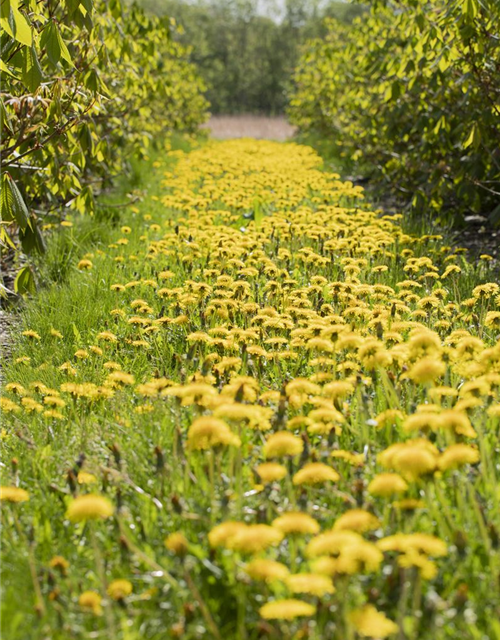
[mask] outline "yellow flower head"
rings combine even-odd
[[[317,462],[313,462],[307,464],[293,476],[293,485],[309,485],[322,484],[326,482],[337,482],[340,478],[339,474],[331,467],[325,464]]]
[[[295,436],[287,431],[281,431],[270,435],[264,445],[263,452],[266,458],[277,458],[287,456],[295,456],[300,454],[303,449],[303,442],[301,438]]]
[[[334,593],[335,589],[331,578],[325,575],[310,573],[300,573],[298,574],[290,575],[286,581],[287,585],[292,593],[297,594],[309,594],[317,597],[321,597],[325,595]]]
[[[277,518],[272,522],[272,526],[277,528],[286,535],[291,533],[308,534],[315,534],[319,532],[320,527],[317,521],[308,514],[300,512],[288,512]]]
[[[111,599],[116,600],[121,600],[131,594],[133,589],[131,582],[125,579],[118,579],[114,580],[108,585],[107,592]]]
[[[350,621],[358,634],[363,637],[374,638],[385,638],[398,632],[398,628],[397,624],[387,618],[384,614],[380,612],[372,605],[367,605],[362,608],[352,611],[349,616]]]
[[[76,497],[70,504],[65,515],[73,522],[79,522],[89,520],[105,519],[114,514],[114,508],[110,501],[105,497],[97,494],[88,494]]]
[[[282,581],[286,580],[289,574],[288,568],[284,565],[272,559],[256,558],[246,565],[244,570],[253,579],[267,582]]]
[[[226,546],[231,549],[244,553],[257,553],[263,551],[269,547],[278,545],[283,538],[283,533],[277,529],[268,525],[262,524],[257,524],[253,525],[249,525],[236,532],[234,536],[230,537],[227,541]]]
[[[266,484],[278,481],[282,479],[287,475],[287,471],[286,467],[278,463],[268,462],[270,463],[262,463],[256,467],[256,471],[262,483]]]
[[[354,531],[362,533],[368,531],[376,529],[380,526],[380,522],[378,518],[369,512],[362,509],[353,509],[348,511],[337,519],[334,525],[334,530],[337,531],[345,530]]]
[[[30,499],[29,493],[25,490],[17,487],[7,486],[0,486],[0,501],[4,501],[14,503],[24,502]]]
[[[227,521],[216,526],[209,532],[208,536],[209,542],[212,547],[226,546],[229,540],[233,538],[236,534],[245,529],[248,525],[242,522],[232,521]]]
[[[284,599],[267,603],[260,608],[259,612],[262,618],[272,620],[292,620],[298,617],[310,617],[314,615],[316,611],[316,607],[308,603],[295,599]]]
[[[353,531],[340,531],[336,530],[326,532],[319,535],[312,539],[308,544],[306,548],[306,553],[308,557],[313,558],[330,555],[334,556],[338,556],[345,547],[353,544],[357,544],[363,541],[361,535]]]
[[[169,535],[165,540],[165,547],[170,551],[174,553],[179,556],[183,556],[188,552],[189,545],[188,541],[182,532],[176,532]]]
[[[187,443],[189,448],[195,450],[201,450],[210,449],[219,446],[229,446],[240,447],[241,443],[240,438],[231,431],[226,423],[220,419],[206,416],[196,419],[189,428]]]
[[[84,610],[88,610],[97,615],[102,615],[101,596],[97,592],[93,591],[85,591],[80,595],[78,600],[79,604]]]
[[[368,492],[374,496],[389,497],[395,494],[404,493],[408,488],[408,484],[400,475],[393,473],[385,473],[377,475],[368,486]]]
[[[463,444],[455,444],[448,447],[439,458],[438,463],[439,468],[444,471],[452,469],[456,469],[466,464],[475,464],[479,462],[480,456],[478,449],[469,445]]]

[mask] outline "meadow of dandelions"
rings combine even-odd
[[[500,639],[499,463],[500,387],[500,288],[489,270],[489,255],[469,265],[460,250],[445,246],[441,236],[413,236],[403,231],[401,217],[370,209],[361,189],[322,169],[320,159],[308,146],[242,140],[207,144],[188,153],[174,152],[154,163],[151,191],[113,232],[113,242],[80,256],[68,284],[42,292],[28,307],[4,387],[2,445],[3,625],[9,638],[238,639],[269,638],[353,640],[357,638]]]

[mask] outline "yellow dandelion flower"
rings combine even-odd
[[[306,548],[306,555],[311,558],[315,558],[321,556],[338,556],[342,550],[346,546],[361,542],[363,539],[361,535],[353,531],[329,531],[321,534],[312,539],[308,544]]]
[[[83,259],[79,261],[77,265],[77,269],[82,270],[89,270],[93,267],[93,263],[89,260],[87,259]]]
[[[368,486],[368,492],[374,496],[389,497],[395,494],[404,493],[408,488],[408,484],[400,475],[393,473],[385,473],[377,475]]]
[[[257,524],[253,525],[249,525],[243,528],[227,539],[226,546],[231,549],[243,553],[257,553],[263,551],[269,547],[278,545],[284,537],[283,533],[277,529],[268,525],[262,524]]]
[[[65,576],[70,565],[70,563],[62,556],[58,555],[51,558],[49,562],[49,567],[57,569]]]
[[[298,617],[312,617],[316,612],[316,607],[308,603],[295,599],[284,599],[266,603],[258,610],[262,618],[272,620],[292,620]]]
[[[392,502],[393,507],[402,511],[412,511],[417,509],[424,508],[425,504],[423,501],[415,499],[408,498]]]
[[[308,514],[300,512],[288,512],[277,518],[272,522],[272,526],[277,528],[286,535],[291,533],[308,534],[315,534],[319,532],[320,527],[317,521]]]
[[[65,515],[73,522],[79,522],[89,520],[105,519],[113,515],[114,511],[113,505],[106,497],[95,494],[88,494],[76,497],[70,504]]]
[[[93,591],[84,591],[79,597],[78,601],[80,606],[85,610],[91,611],[95,615],[102,615],[101,596],[97,592]]]
[[[358,634],[363,637],[382,639],[394,634],[399,631],[398,625],[392,621],[379,611],[372,605],[367,605],[359,609],[352,611],[349,615],[349,619]]]
[[[241,441],[239,437],[232,432],[224,421],[214,417],[204,416],[195,420],[189,428],[187,444],[190,449],[197,450],[203,450],[212,448],[219,445],[241,447]]]
[[[246,529],[247,525],[245,523],[236,521],[227,521],[215,526],[208,534],[208,539],[211,547],[226,546],[229,540],[242,530]]]
[[[447,448],[438,459],[438,466],[442,471],[456,469],[466,464],[475,464],[479,462],[480,458],[479,451],[473,447],[465,444],[454,444]]]
[[[267,458],[275,458],[287,456],[296,456],[303,452],[303,442],[301,438],[295,436],[287,431],[281,431],[273,434],[266,440],[263,449],[264,456]]]
[[[338,559],[328,556],[321,556],[310,561],[310,565],[312,569],[315,573],[329,576],[333,576],[338,572],[337,567]]]
[[[97,478],[94,474],[82,471],[81,470],[78,474],[77,479],[79,484],[94,484],[98,482]]]
[[[310,485],[321,484],[327,482],[337,482],[340,478],[339,474],[331,467],[323,463],[315,462],[312,463],[308,463],[293,476],[293,485]]]
[[[247,574],[253,579],[267,582],[282,581],[286,580],[289,574],[288,568],[283,564],[271,559],[257,558],[246,565],[244,569]]]
[[[439,359],[433,356],[429,356],[418,360],[411,368],[406,375],[404,376],[419,384],[426,384],[431,383],[445,374],[446,370],[446,365]]]
[[[358,467],[363,466],[365,458],[363,454],[358,454],[344,450],[336,450],[329,455],[333,458],[342,460],[350,465]]]
[[[42,338],[41,337],[36,331],[32,330],[24,330],[26,331],[22,331],[22,335],[33,340],[39,340]]]
[[[131,582],[125,579],[115,579],[108,585],[107,592],[111,599],[119,601],[123,599],[132,593],[133,587]]]
[[[470,421],[466,413],[455,409],[452,409],[443,411],[439,414],[438,423],[441,428],[448,431],[471,438],[477,437],[477,433],[472,426]]]
[[[397,534],[383,538],[376,543],[378,548],[383,552],[394,551],[404,553],[416,552],[438,557],[447,555],[447,547],[445,542],[434,536],[422,533],[415,533],[413,534]]]
[[[30,499],[29,493],[25,490],[18,487],[8,486],[0,486],[0,501],[4,501],[14,503],[24,502]]]
[[[262,483],[266,484],[278,481],[282,479],[287,475],[287,471],[286,467],[278,463],[268,462],[270,463],[262,463],[256,467],[256,472],[259,476]]]
[[[426,556],[420,553],[413,551],[409,551],[397,557],[398,565],[404,568],[414,567],[417,568],[422,578],[428,580],[432,580],[437,574],[438,570],[436,564]]]
[[[362,533],[368,531],[376,529],[380,526],[380,522],[377,517],[365,510],[361,509],[353,509],[346,512],[335,521],[334,527],[334,531],[348,530]]]
[[[135,384],[135,379],[133,375],[122,371],[116,370],[109,374],[108,379],[111,382],[116,384],[131,385]]]
[[[376,420],[378,428],[382,428],[390,426],[396,426],[404,420],[404,414],[402,411],[395,409],[389,409],[377,415]]]
[[[189,546],[188,541],[182,532],[174,532],[166,538],[164,543],[166,548],[170,551],[174,553],[179,556],[183,556],[187,553]]]
[[[435,446],[427,440],[423,439],[418,439],[392,445],[378,456],[379,463],[386,468],[392,469],[398,472],[405,478],[412,481],[417,479],[422,476],[432,473],[436,470],[439,452]]]
[[[309,594],[317,597],[321,597],[325,595],[335,593],[335,588],[331,579],[331,578],[323,574],[307,573],[301,573],[288,576],[286,583],[291,592],[295,594]]]

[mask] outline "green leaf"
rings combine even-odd
[[[477,16],[478,12],[478,8],[476,0],[463,0],[462,5],[462,14],[467,18],[471,20]]]
[[[36,52],[33,46],[28,48],[24,49],[23,56],[23,60],[22,81],[28,90],[33,93],[40,85],[42,78],[42,73]]]
[[[20,232],[19,236],[24,252],[28,254],[35,250],[41,254],[45,253],[46,247],[42,234],[37,224],[35,224]]]
[[[0,20],[0,24],[3,30],[12,38],[24,45],[31,47],[33,43],[32,29],[27,19],[18,9],[18,0],[2,0],[1,5]]]
[[[0,245],[2,245],[6,247],[8,246],[14,250],[16,250],[16,246],[4,227],[0,225]]]
[[[12,133],[9,114],[7,112],[3,100],[0,99],[0,131],[4,132],[5,131],[12,135]]]
[[[31,47],[33,42],[32,31],[30,26],[27,20],[17,7],[11,6],[12,12],[13,20],[15,27],[15,31],[14,36],[15,40],[26,46]]]
[[[471,130],[467,139],[463,145],[463,149],[466,149],[471,146],[475,147],[479,144],[481,137],[479,128],[475,122],[472,126]]]
[[[100,80],[98,75],[95,69],[91,69],[84,77],[84,83],[87,88],[94,93],[98,93],[100,85]]]
[[[61,49],[57,35],[57,32],[54,23],[50,23],[43,30],[40,40],[40,47],[46,51],[48,59],[54,66],[58,64],[61,56]]]
[[[73,333],[78,344],[79,343],[81,342],[81,335],[75,323],[73,321],[72,325]]]
[[[0,71],[3,73],[5,73],[12,77],[12,78],[17,79],[15,75],[15,74],[12,73],[3,60],[0,60]]]
[[[4,0],[0,5],[0,26],[11,38],[15,39],[15,27],[12,13],[11,8],[10,0]]]
[[[14,283],[14,288],[15,292],[21,295],[28,293],[35,293],[36,289],[34,274],[29,266],[24,266],[17,274]]]
[[[15,220],[22,231],[31,226],[29,213],[25,203],[15,183],[12,179],[9,174],[5,173],[2,179],[2,191],[0,199],[0,216],[2,221],[10,222]]]
[[[74,66],[70,53],[66,44],[63,39],[59,30],[56,26],[56,35],[60,49],[61,54],[60,54],[63,59],[71,65],[69,66]]]
[[[44,28],[40,41],[40,46],[46,50],[48,58],[53,65],[57,65],[61,58],[65,60],[72,66],[74,66],[72,59],[67,46],[63,39],[58,27],[53,21]]]
[[[494,208],[489,214],[489,218],[491,222],[494,226],[500,226],[500,204]]]

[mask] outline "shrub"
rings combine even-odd
[[[498,200],[500,193],[500,5],[493,0],[455,0],[448,2],[437,0],[389,0],[372,4],[371,13],[358,17],[349,30],[334,21],[329,21],[327,37],[308,42],[294,77],[295,83],[289,111],[292,120],[302,131],[313,132],[327,138],[346,164],[367,170],[377,185],[388,185],[419,212],[427,211],[441,218],[454,216],[457,223],[465,211],[491,213],[494,221],[500,219]]]

